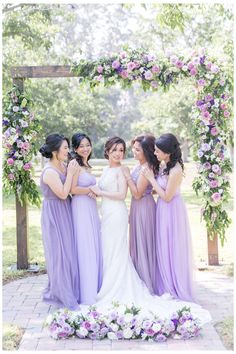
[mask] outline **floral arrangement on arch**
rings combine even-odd
[[[39,121],[35,118],[33,113],[29,109],[29,105],[31,102],[25,95],[20,92],[17,86],[13,86],[12,90],[7,95],[6,101],[4,102],[3,129],[3,146],[5,154],[5,159],[3,163],[3,183],[4,191],[8,193],[14,192],[21,204],[26,203],[27,199],[31,203],[39,206],[41,201],[37,186],[33,178],[33,169],[32,158],[37,152],[36,138],[41,128]]]
[[[108,87],[117,83],[121,84],[122,88],[128,88],[135,82],[139,82],[145,91],[149,89],[156,91],[160,89],[167,90],[171,84],[177,83],[182,78],[190,78],[196,90],[196,101],[193,105],[191,118],[192,122],[192,135],[195,145],[194,154],[195,160],[199,162],[198,174],[193,183],[194,192],[201,194],[203,201],[202,216],[206,223],[208,234],[212,240],[217,233],[223,246],[225,239],[225,232],[231,221],[224,207],[224,203],[228,202],[230,186],[228,173],[232,171],[231,164],[227,149],[232,128],[230,118],[232,111],[231,84],[225,74],[224,69],[216,60],[208,55],[204,49],[190,51],[187,56],[179,55],[169,55],[165,57],[157,56],[149,53],[143,49],[134,50],[126,48],[119,53],[92,61],[82,60],[79,64],[75,63],[71,70],[79,76],[81,83],[88,83],[92,89],[101,84]]]
[[[95,306],[90,307],[86,314],[79,312],[73,312],[66,309],[59,310],[48,316],[45,322],[45,326],[48,330],[51,337],[55,339],[64,339],[75,336],[81,339],[85,339],[100,340],[106,338],[111,340],[130,339],[139,339],[151,341],[162,342],[167,340],[167,338],[180,339],[189,339],[193,337],[197,337],[200,333],[201,327],[199,320],[191,315],[190,308],[184,307],[168,319],[161,319],[154,315],[150,318],[140,316],[140,308],[134,306],[133,304],[129,305],[124,305],[117,303],[113,303],[111,308],[105,313],[98,312]]]

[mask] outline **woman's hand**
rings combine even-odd
[[[126,180],[132,179],[131,178],[130,169],[126,166],[122,166],[121,169],[124,176]]]
[[[90,191],[87,195],[91,198],[94,199],[96,199],[97,195],[96,197],[96,194]]]
[[[150,168],[146,167],[144,168],[142,168],[141,173],[141,174],[147,178],[150,182],[154,180],[155,180],[154,174],[152,170]]]
[[[91,191],[92,192],[98,196],[101,196],[102,192],[98,186],[94,185],[94,186],[89,187]]]
[[[71,160],[68,165],[67,170],[67,174],[71,174],[72,176],[79,171],[80,167],[77,161],[74,159],[75,160]]]

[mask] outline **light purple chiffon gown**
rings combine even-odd
[[[75,239],[74,237],[71,213],[71,203],[70,198],[63,200],[57,197],[47,184],[43,183],[43,176],[45,171],[50,168],[58,173],[63,184],[65,183],[66,176],[47,164],[42,172],[40,180],[40,185],[44,199],[43,201],[41,218],[42,236],[44,248],[48,278],[48,284],[46,288],[43,292],[43,301],[51,304],[59,308],[67,308],[71,310],[77,310],[79,307],[78,303],[79,295],[78,265],[76,260]]]
[[[94,304],[96,301],[96,296],[101,287],[102,279],[102,266],[101,231],[100,221],[98,213],[96,200],[86,195],[74,195],[72,198],[72,215],[75,235],[77,243],[77,256],[79,264],[80,294],[80,304]],[[85,170],[79,175],[77,185],[81,187],[88,187],[96,184],[96,178]]]
[[[193,265],[192,246],[190,228],[186,208],[180,192],[180,188],[179,187],[176,193],[170,202],[165,201],[159,197],[157,202],[156,213],[156,248],[157,264],[156,281],[154,289],[157,295],[161,295],[164,293],[169,293],[176,298],[188,301],[196,302],[193,289],[193,282],[192,278],[193,272]],[[160,172],[157,178],[158,184],[164,189],[166,189],[168,177]]]
[[[155,235],[156,203],[151,193],[153,187],[149,184],[142,198],[137,200],[132,196],[131,202],[129,222],[130,222],[130,254],[136,270],[140,277],[146,285],[151,293],[154,293],[153,284],[155,284],[156,259],[155,254]],[[132,179],[136,185],[142,167],[139,165],[134,168],[131,174]]]

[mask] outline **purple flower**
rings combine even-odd
[[[120,58],[123,59],[125,58],[127,54],[126,53],[125,51],[124,51],[120,53]]]
[[[95,333],[90,333],[89,336],[90,339],[95,340],[97,339],[97,334]]]
[[[211,164],[209,162],[205,162],[203,165],[204,169],[209,170],[211,169]]]
[[[7,119],[3,119],[3,126],[8,126],[9,124],[9,120]]]
[[[193,62],[192,64],[191,61],[188,65],[188,69],[191,70],[194,68]]]
[[[207,143],[203,143],[201,146],[201,150],[204,151],[209,151],[211,148],[209,144]]]
[[[199,86],[205,86],[206,82],[204,79],[200,79],[197,81]]]
[[[216,173],[220,171],[220,166],[216,164],[213,164],[212,166],[212,170],[215,174]]]
[[[202,114],[203,117],[208,118],[210,117],[210,113],[208,111],[204,111]]]
[[[120,329],[120,331],[117,331],[116,334],[118,339],[123,339],[124,337],[123,333]]]
[[[200,64],[203,65],[205,61],[206,56],[202,56],[204,57],[200,57]]]
[[[208,102],[212,100],[213,100],[213,96],[211,94],[207,94],[205,97],[205,101]]]
[[[156,342],[163,342],[167,340],[166,336],[163,334],[157,334],[154,339]]]
[[[196,103],[197,106],[200,106],[204,104],[204,101],[202,100],[198,100]]]
[[[151,80],[153,77],[153,75],[151,71],[149,70],[145,72],[144,76],[146,80]]]
[[[97,72],[100,74],[103,72],[103,68],[100,64],[97,68]]]
[[[200,159],[204,154],[203,151],[200,150],[199,149],[197,154]]]
[[[118,69],[121,65],[119,61],[117,60],[116,60],[112,62],[112,68],[114,69]]]
[[[144,329],[146,330],[144,331],[147,335],[152,337],[155,333],[155,331],[151,328],[146,328],[148,329]]]

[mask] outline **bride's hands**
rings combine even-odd
[[[150,182],[154,180],[155,180],[154,174],[152,170],[150,168],[146,167],[141,170],[141,174],[145,176]]]
[[[92,186],[89,188],[91,191],[92,192],[98,196],[101,196],[102,192],[98,186],[94,185],[95,186]]]

